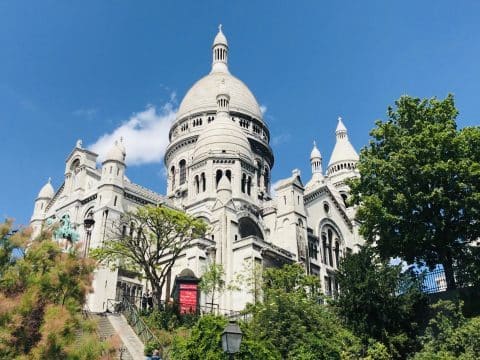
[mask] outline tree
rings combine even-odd
[[[202,238],[206,232],[207,226],[203,221],[190,216],[186,213],[163,206],[157,206],[147,205],[125,213],[112,225],[113,229],[108,236],[102,247],[92,250],[90,255],[104,264],[108,264],[117,267],[123,267],[143,274],[150,284],[160,305],[164,285],[171,269],[180,255],[191,246],[193,240]]]
[[[225,279],[224,281],[225,274],[224,267],[220,264],[212,263],[206,269],[202,276],[199,286],[200,288],[206,295],[209,294],[211,295],[211,312],[213,309],[215,299],[215,295],[223,292],[225,288]]]
[[[347,326],[368,345],[371,339],[384,344],[394,358],[406,358],[408,354],[413,353],[418,346],[416,339],[424,328],[424,315],[428,309],[428,298],[422,293],[419,282],[407,272],[402,274],[401,265],[390,265],[377,257],[371,247],[363,247],[358,253],[347,255],[341,262],[335,276],[341,290],[333,303],[336,310]]]
[[[28,248],[23,257],[17,257],[14,261],[4,262],[0,278],[0,358],[5,359],[21,358],[36,359],[59,359],[63,358],[88,359],[99,359],[108,348],[107,344],[99,340],[95,332],[95,326],[82,318],[81,311],[91,285],[92,275],[95,265],[91,260],[77,257],[74,251],[68,253],[62,252],[57,243],[52,240],[52,229],[43,230],[38,237],[31,240],[31,229],[22,229],[7,238],[4,236],[1,245],[1,249]],[[0,226],[3,234],[10,233],[12,223],[8,221]]]
[[[350,182],[352,201],[359,205],[357,217],[361,224],[360,231],[369,243],[375,243],[379,255],[384,259],[398,256],[409,263],[424,263],[430,267],[440,264],[444,267],[448,289],[456,287],[454,265],[460,262],[465,255],[464,248],[480,237],[480,181],[480,127],[457,129],[456,118],[458,112],[454,104],[453,95],[443,100],[432,99],[426,100],[404,96],[396,102],[396,109],[388,108],[388,120],[384,122],[378,121],[371,133],[372,139],[369,145],[361,151],[358,167],[361,177]]]
[[[359,340],[347,329],[342,326],[338,318],[329,307],[318,302],[321,295],[320,285],[317,277],[306,275],[303,267],[297,264],[287,265],[280,269],[274,268],[265,269],[264,273],[263,290],[264,298],[262,302],[251,307],[252,320],[248,323],[250,332],[260,341],[269,346],[273,354],[278,354],[276,358],[289,359],[325,359],[358,358],[361,348]]]
[[[463,315],[461,310],[462,304],[446,301],[440,301],[432,305],[434,315],[430,320],[424,336],[421,338],[423,347],[414,357],[415,360],[438,360],[454,360],[458,359],[463,360],[480,359],[480,317],[474,317],[467,320]]]

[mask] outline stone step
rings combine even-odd
[[[103,341],[117,334],[121,342],[120,348],[117,351],[117,358],[123,360],[137,360],[138,357],[133,357],[130,353],[123,340],[122,336],[120,336],[110,321],[108,317],[104,315],[92,314],[91,317],[93,319],[97,322],[97,332],[99,336]],[[142,349],[143,352],[143,346]]]

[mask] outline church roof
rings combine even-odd
[[[223,80],[225,81],[225,86],[231,98],[230,105],[230,111],[243,113],[258,119],[262,120],[262,114],[257,101],[252,93],[244,83],[233,75],[226,73],[217,72],[209,74],[198,81],[192,86],[183,99],[177,113],[177,121],[189,115],[202,112],[214,112],[216,109],[216,96],[219,83]]]
[[[328,166],[330,166],[336,163],[346,161],[358,161],[359,157],[358,154],[348,139],[347,130],[341,118],[339,118],[336,133],[337,138]]]

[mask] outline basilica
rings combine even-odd
[[[99,166],[97,154],[83,147],[80,140],[66,158],[63,184],[55,191],[50,181],[42,187],[35,202],[31,223],[34,233],[38,233],[45,222],[59,221],[66,236],[55,235],[67,249],[76,239],[86,257],[90,249],[101,246],[113,221],[139,205],[152,204],[172,207],[204,220],[209,226],[209,232],[204,238],[195,240],[193,245],[176,261],[165,288],[166,299],[171,296],[175,278],[186,271],[199,279],[211,263],[221,264],[225,271],[225,284],[233,283],[256,267],[279,266],[290,263],[301,263],[308,273],[319,277],[324,291],[329,296],[339,290],[334,275],[341,257],[363,243],[355,219],[355,209],[346,204],[349,190],[345,180],[359,175],[357,169],[358,155],[348,139],[347,130],[340,117],[335,133],[336,143],[324,172],[322,155],[314,143],[310,156],[311,174],[305,175],[306,183],[297,169],[272,187],[271,174],[275,158],[270,145],[270,133],[257,100],[248,87],[231,73],[228,65],[229,45],[221,27],[212,44],[212,64],[210,72],[194,84],[183,98],[169,133],[169,144],[166,150],[164,160],[168,175],[166,193],[162,195],[134,183],[127,178],[125,161],[128,151],[122,138],[116,141]],[[88,299],[89,310],[97,312],[106,311],[108,299],[117,299],[126,292],[139,296],[145,289],[144,284],[129,271],[100,267],[95,271],[93,290]],[[241,310],[249,302],[254,302],[254,292],[245,285],[225,290],[215,299],[209,299],[201,293],[200,303],[215,302],[219,309]]]

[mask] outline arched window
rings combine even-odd
[[[206,178],[205,173],[202,173],[201,176],[201,180],[202,192],[205,192],[206,190]]]
[[[175,178],[176,180],[175,173],[175,168],[176,167],[172,166],[170,171],[171,177],[171,184],[172,186],[171,187],[173,191],[175,188]]]
[[[334,248],[335,256],[335,262],[337,269],[339,265],[340,255],[340,245],[338,241],[335,241],[335,250]]]
[[[197,174],[194,179],[195,192],[198,194],[200,189],[200,184],[199,177]]]
[[[251,176],[248,176],[247,185],[247,193],[250,197],[251,193],[252,184],[252,180]]]
[[[179,184],[181,185],[185,183],[186,179],[186,162],[183,158],[179,163],[180,172],[179,177]]]
[[[321,235],[322,239],[323,261],[324,263],[333,267],[338,267],[340,259],[341,254],[340,243],[340,237],[338,233],[332,225],[327,224],[322,228]]]
[[[246,181],[246,174],[243,173],[242,175],[241,186],[241,192],[244,193],[245,193]]]
[[[231,183],[231,170],[226,170],[225,175],[226,173],[226,176]]]
[[[256,172],[257,176],[257,187],[260,188],[261,184],[261,166],[260,161],[257,160],[256,164],[257,166]]]
[[[269,171],[268,167],[265,167],[264,174],[264,186],[267,192],[269,189]]]
[[[341,193],[341,196],[343,200],[345,207],[348,207],[347,198],[348,200],[348,195],[345,193]]]
[[[221,171],[220,169],[216,171],[216,186],[218,187],[219,182],[223,175],[222,169]]]
[[[327,251],[328,253],[327,246],[327,240],[325,234],[322,234],[322,246],[323,262],[328,265],[328,258]]]
[[[332,252],[333,240],[333,231],[330,229],[328,229],[327,232],[327,238],[328,236],[327,242],[328,252],[329,262],[330,266],[333,266],[333,256]]]

